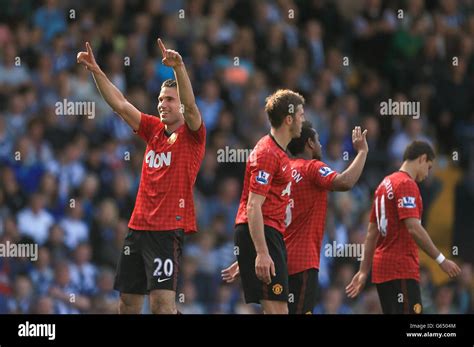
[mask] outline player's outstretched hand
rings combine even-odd
[[[221,271],[221,276],[223,280],[227,283],[231,283],[233,282],[239,277],[240,273],[238,262],[235,262],[225,269]]]
[[[180,54],[176,51],[168,49],[167,50],[163,43],[159,37],[157,41],[160,48],[163,59],[162,58],[162,63],[166,66],[174,68],[183,64],[183,60]]]
[[[444,272],[448,274],[450,278],[452,278],[458,276],[461,272],[461,270],[458,265],[454,262],[448,259],[445,259],[440,265],[440,266]]]
[[[77,63],[84,65],[86,69],[92,72],[97,72],[99,71],[99,67],[95,59],[90,45],[89,42],[86,42],[86,51],[82,51],[77,54]]]
[[[352,130],[352,141],[354,149],[358,152],[363,151],[368,152],[368,146],[366,138],[367,130],[367,129],[362,132],[361,127],[357,126]]]
[[[266,284],[271,284],[271,277],[276,275],[274,262],[273,261],[269,254],[257,254],[255,262],[255,269],[257,278]]]
[[[350,283],[346,288],[346,293],[349,298],[354,298],[360,293],[364,286],[368,275],[359,271],[355,274]]]

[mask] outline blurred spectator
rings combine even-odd
[[[423,141],[430,143],[432,142],[429,138],[422,134],[422,122],[417,119],[411,119],[406,122],[403,132],[402,131],[397,134],[392,138],[388,147],[390,148],[390,154],[394,167],[399,167],[403,161],[403,154],[406,147],[414,140]]]
[[[97,289],[92,299],[91,307],[94,313],[108,314],[112,314],[117,313],[118,307],[119,293],[113,289],[114,281],[114,270],[108,268],[104,268],[99,271],[97,279]]]
[[[80,294],[90,296],[95,293],[97,289],[96,286],[97,273],[98,273],[97,267],[91,263],[92,254],[90,245],[87,243],[81,243],[75,247],[74,256],[74,262],[70,266],[70,271],[71,281],[73,285],[77,288]]]
[[[379,297],[377,291],[376,286],[372,285],[363,293],[361,297],[357,303],[354,307],[354,313],[359,314],[382,314]]]
[[[92,224],[91,231],[91,239],[93,255],[93,260],[100,265],[105,265],[105,264],[113,266],[118,259],[118,253],[113,254],[109,253],[116,248],[115,240],[116,238],[116,230],[120,223],[118,219],[118,209],[113,200],[108,199],[102,201]],[[111,255],[114,257],[114,262],[111,258]],[[128,232],[128,226],[125,231]],[[126,234],[122,236],[124,238]],[[120,253],[121,246],[119,250]]]
[[[31,195],[29,207],[22,210],[18,213],[18,227],[21,234],[31,237],[36,242],[41,245],[45,243],[48,237],[49,228],[53,225],[54,221],[52,216],[45,208],[45,201],[44,196],[38,193],[35,193]]]
[[[330,287],[324,292],[323,297],[322,303],[315,307],[313,314],[348,314],[353,313],[351,309],[343,303],[344,293],[342,288],[336,287]]]
[[[217,81],[212,79],[205,81],[203,87],[201,95],[197,96],[196,103],[201,113],[204,122],[208,131],[212,131],[216,125],[218,118],[218,116],[223,107],[223,103],[219,96],[219,87]]]
[[[36,299],[30,312],[30,313],[35,314],[46,314],[50,315],[55,313],[54,310],[54,303],[51,297],[47,296],[41,296],[37,298]]]
[[[54,263],[61,260],[67,259],[69,255],[69,250],[65,243],[65,233],[63,228],[59,224],[55,224],[50,227],[47,241],[44,246],[48,248],[49,252],[50,250],[51,257]]]
[[[38,251],[38,260],[34,263],[34,267],[29,275],[33,284],[37,295],[43,295],[47,293],[50,286],[53,280],[54,274],[53,270],[51,266],[51,261],[50,252],[47,247],[40,247]]]
[[[69,266],[66,262],[59,262],[55,268],[54,281],[49,289],[48,293],[54,301],[54,314],[77,314],[81,312],[86,312],[90,307],[90,302],[89,298],[80,294],[77,287],[75,287],[71,280]]]
[[[43,38],[46,42],[50,40],[58,33],[66,31],[66,25],[65,16],[62,10],[58,5],[58,0],[47,0],[45,5],[41,7],[35,12],[34,19],[34,24],[42,30],[43,34]]]
[[[12,296],[7,302],[9,313],[18,314],[24,314],[28,313],[31,305],[34,293],[33,292],[33,287],[31,281],[25,276],[17,276],[14,282],[13,291]]]
[[[186,247],[186,253],[197,260],[197,268],[195,280],[195,284],[199,301],[207,304],[211,303],[215,295],[216,289],[216,275],[219,269],[218,265],[218,253],[215,247],[216,238],[215,235],[208,232],[204,232],[198,235],[198,241],[196,244],[192,244]]]
[[[87,224],[83,220],[83,211],[82,202],[79,200],[73,200],[70,204],[66,217],[60,222],[60,225],[63,229],[65,233],[64,243],[71,249],[75,249],[78,244],[89,240],[89,229]]]
[[[454,303],[454,292],[453,288],[449,285],[442,285],[436,289],[434,303],[433,307],[426,309],[423,313],[432,314],[455,314],[460,313],[458,307]]]

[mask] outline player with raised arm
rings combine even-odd
[[[421,222],[423,208],[421,196],[416,182],[422,182],[428,175],[435,157],[434,151],[428,143],[421,141],[414,141],[405,149],[403,163],[398,171],[384,178],[376,190],[372,207],[368,231],[364,246],[364,255],[359,269],[346,289],[347,297],[354,298],[362,291],[372,265],[372,282],[376,284],[383,313],[388,314],[418,314],[422,312],[422,307],[419,280],[420,275],[419,271],[418,246],[440,265],[441,269],[451,277],[455,277],[460,273],[460,269],[453,261],[446,259],[434,244]]]
[[[157,108],[160,117],[144,114],[126,100],[123,94],[112,84],[95,60],[90,44],[86,42],[86,51],[78,53],[77,61],[85,66],[92,74],[98,89],[104,99],[117,114],[122,117],[139,136],[146,141],[147,145],[142,166],[141,178],[135,206],[129,224],[129,230],[118,264],[114,288],[120,292],[119,313],[141,313],[145,294],[149,294],[151,312],[163,314],[177,314],[175,299],[180,261],[185,233],[197,231],[193,198],[193,187],[204,154],[206,131],[199,111],[196,105],[192,87],[182,58],[178,52],[166,48],[159,38],[158,42],[163,58],[161,63],[174,69],[175,80],[167,80],[163,82],[159,96]]]
[[[366,139],[366,131],[362,132],[360,127],[355,127],[352,132],[352,141],[357,155],[349,167],[341,174],[334,171],[321,161],[322,153],[318,135],[310,122],[304,121],[301,136],[292,140],[288,146],[288,148],[295,158],[290,159],[292,178],[292,190],[286,213],[286,221],[288,225],[284,235],[284,239],[288,256],[289,292],[292,296],[289,300],[289,314],[296,314],[311,313],[315,305],[320,253],[325,224],[327,208],[327,191],[345,191],[351,189],[358,180],[362,172],[368,152],[368,147]],[[232,282],[239,274],[238,264],[234,263],[228,268],[222,271],[223,279],[227,282]]]

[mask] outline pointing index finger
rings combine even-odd
[[[88,53],[92,55],[92,50],[90,45],[89,42],[86,42],[86,48]]]
[[[161,52],[163,56],[164,58],[166,53],[166,48],[160,38],[158,38],[158,44],[160,48]]]

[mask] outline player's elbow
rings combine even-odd
[[[258,204],[257,204],[254,202],[248,201],[246,208],[247,206],[247,213],[249,214],[257,209]]]
[[[413,236],[417,235],[418,233],[418,227],[417,223],[411,220],[405,220],[405,225],[409,234]]]
[[[354,185],[344,174],[340,174],[334,179],[333,184],[333,190],[338,191],[347,191],[351,189],[352,189],[353,185]]]
[[[121,116],[123,118],[126,113],[127,109],[127,102],[124,98],[124,100],[120,100],[116,102],[113,106],[113,108],[114,112]]]
[[[257,211],[261,210],[261,204],[257,201],[250,199],[249,200],[247,203],[247,213],[248,215],[252,214]]]

